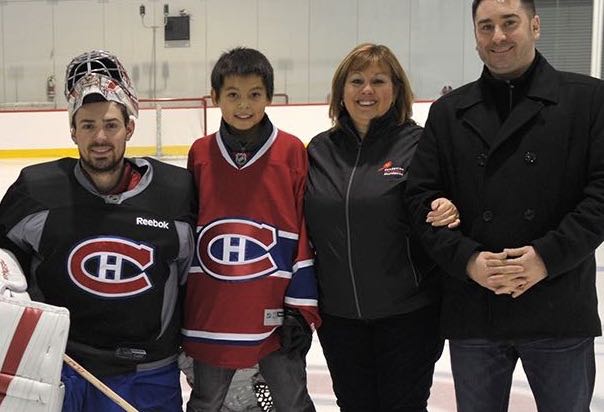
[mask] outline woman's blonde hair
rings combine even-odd
[[[363,43],[355,47],[342,61],[336,70],[332,81],[329,110],[329,115],[336,129],[342,126],[339,122],[340,115],[346,111],[343,102],[343,96],[346,79],[351,71],[360,71],[375,63],[389,70],[394,88],[394,94],[393,105],[396,110],[397,123],[402,124],[411,120],[412,113],[413,95],[409,81],[405,72],[400,63],[394,54],[387,46],[369,43]]]

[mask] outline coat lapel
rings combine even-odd
[[[485,144],[487,148],[499,125],[496,112],[488,108],[483,99],[482,93],[478,82],[474,82],[456,108],[461,117],[463,122],[467,124],[480,138]]]
[[[525,125],[533,120],[546,105],[552,103],[554,104],[558,102],[559,88],[560,86],[556,70],[542,57],[532,76],[530,86],[524,99],[520,102],[516,106],[499,130],[493,143],[491,148],[491,152],[493,151]]]
[[[465,123],[476,132],[489,148],[490,153],[494,151],[505,141],[512,136],[525,125],[533,120],[547,104],[557,104],[560,86],[557,71],[542,58],[532,76],[531,84],[526,96],[514,109],[503,124],[501,124],[494,109],[486,104],[480,84],[480,80],[472,84],[459,104],[457,109]]]
[[[543,101],[526,98],[519,102],[502,125],[496,135],[495,138],[492,142],[490,149],[491,152],[497,149],[500,145],[514,134],[518,130],[533,119],[541,110],[544,106]]]

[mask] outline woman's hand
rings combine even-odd
[[[451,229],[458,227],[460,224],[460,215],[455,205],[447,198],[436,198],[431,204],[432,209],[427,215],[426,222],[431,223],[432,226],[437,227],[446,226]]]

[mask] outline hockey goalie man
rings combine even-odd
[[[164,412],[182,412],[182,394],[177,360],[180,345],[181,289],[193,255],[195,218],[197,210],[193,181],[187,170],[152,158],[126,156],[126,146],[133,136],[138,112],[138,99],[129,75],[117,56],[102,50],[91,50],[75,57],[67,66],[65,77],[65,95],[68,106],[69,132],[79,154],[78,158],[66,157],[25,167],[0,201],[0,247],[11,251],[19,262],[28,283],[27,290],[33,300],[67,308],[69,312],[69,330],[65,353],[83,368],[121,398],[138,410],[160,410]],[[123,412],[124,408],[81,374],[81,369],[65,365],[60,368],[60,381],[65,385],[62,412]],[[0,393],[6,393],[0,409],[17,387],[14,383],[35,353],[41,355],[47,352],[47,344],[37,340],[36,330],[30,340],[34,346],[30,354],[29,346],[20,358],[19,368],[15,371],[16,353],[4,353],[9,344],[0,345],[0,352],[6,360],[0,385]],[[5,325],[19,325],[20,314],[15,313],[11,319],[2,320],[2,333],[6,331]],[[11,290],[24,290],[22,282],[6,281]],[[11,411],[38,411],[28,406],[7,409]],[[22,342],[15,345],[24,349]]]

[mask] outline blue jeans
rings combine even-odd
[[[315,412],[315,408],[307,391],[306,363],[304,358],[291,358],[280,352],[276,351],[264,357],[258,362],[259,369],[270,390],[274,406],[278,412],[282,411],[301,412]],[[211,412],[220,411],[236,370],[217,367],[194,361],[194,381],[190,399],[187,405],[187,412]]]
[[[595,384],[595,369],[594,338],[555,338],[511,340],[461,339],[450,340],[450,350],[451,364],[455,388],[458,412],[506,412],[508,408],[513,373],[518,359],[521,361],[536,402],[539,412],[588,412]]]

